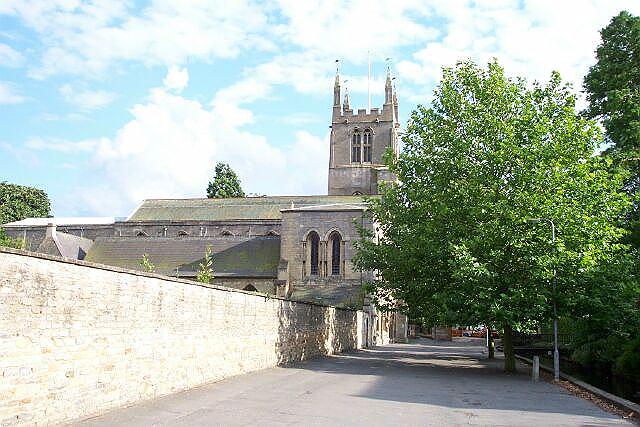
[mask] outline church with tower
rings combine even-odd
[[[387,70],[383,108],[351,109],[347,91],[342,95],[339,73],[335,77],[330,135],[327,195],[250,197],[222,199],[146,199],[123,221],[107,218],[33,218],[2,225],[9,236],[24,239],[28,250],[133,270],[144,270],[142,263],[143,256],[153,264],[155,273],[194,280],[208,248],[213,254],[214,285],[231,287],[278,297],[363,310],[367,313],[367,344],[378,344],[406,340],[407,318],[401,314],[379,312],[370,302],[362,285],[375,277],[373,272],[357,270],[352,263],[358,236],[357,225],[373,231],[374,226],[366,212],[363,196],[377,195],[382,182],[396,180],[382,160],[386,152],[398,157],[398,102],[390,73]]]

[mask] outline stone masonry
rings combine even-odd
[[[67,421],[179,391],[234,375],[361,347],[363,340],[363,313],[314,304],[294,302],[212,285],[206,286],[184,280],[9,249],[0,248],[0,425],[40,425]]]

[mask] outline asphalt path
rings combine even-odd
[[[592,426],[635,425],[601,409],[589,401],[576,397],[561,387],[547,382],[532,383],[528,366],[520,365],[518,374],[503,374],[501,360],[487,361],[482,339],[460,338],[450,342],[436,342],[424,339],[408,344],[396,344],[314,360],[289,366],[265,370],[232,378],[111,412],[73,424],[85,426],[165,425],[172,426],[286,426],[290,425],[325,426]]]

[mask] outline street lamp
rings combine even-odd
[[[557,277],[556,267],[554,262],[553,277],[553,309],[554,321],[553,325],[554,331],[554,380],[559,382],[559,375],[560,371],[559,364],[558,335],[558,321],[556,301]],[[552,241],[553,246],[555,247],[555,224],[551,219],[545,218],[529,218],[526,222],[532,223],[547,222],[551,225]]]

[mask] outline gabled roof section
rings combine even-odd
[[[35,252],[73,259],[84,259],[87,253],[93,244],[92,240],[66,233],[54,231],[49,231],[45,237],[41,242]]]
[[[281,210],[310,206],[347,204],[352,205],[357,205],[363,202],[364,197],[360,196],[272,196],[270,197],[255,197],[220,199],[152,199],[143,201],[127,220],[130,221],[189,221],[260,220],[281,220]]]
[[[116,237],[112,238],[97,238],[85,259],[88,261],[127,269],[142,270],[140,262],[144,253],[155,266],[157,273],[173,276],[194,277],[203,261],[207,247],[211,247],[213,255],[213,264],[214,276],[223,277],[240,277],[273,278],[277,277],[277,267],[280,256],[280,237],[270,237],[238,238],[234,237],[192,238],[187,237],[175,238]]]

